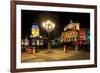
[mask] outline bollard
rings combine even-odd
[[[37,48],[33,47],[33,53],[36,53],[36,49]]]
[[[67,49],[65,45],[64,47],[64,53],[68,52],[67,51]]]

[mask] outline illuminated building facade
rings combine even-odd
[[[37,47],[35,48],[40,47],[47,46],[47,41],[48,39],[45,35],[41,36],[40,34],[40,30],[38,25],[32,25],[31,29],[31,33],[30,37],[26,37],[26,38],[21,40],[21,46],[24,46],[22,47],[26,46],[33,47]]]
[[[30,37],[34,37],[39,36],[39,26],[37,25],[32,25],[31,32],[32,36]]]
[[[66,42],[77,41],[77,40],[79,36],[80,24],[78,23],[74,23],[73,24],[72,19],[69,24],[66,26],[65,25],[64,32],[63,31],[61,35],[63,42]]]
[[[38,25],[32,25],[31,31],[31,35],[30,42],[31,40],[30,44],[31,42],[31,46],[39,48],[37,47],[41,47],[41,49],[44,45],[44,47],[47,46],[47,40],[48,40],[46,36],[45,35],[41,36],[40,34],[40,30]]]
[[[88,44],[90,43],[90,31],[87,29],[82,29],[78,32],[80,33],[79,36],[79,43],[80,45],[85,44],[83,45]]]
[[[75,49],[76,52],[78,49],[78,43],[77,43],[79,39],[79,35],[80,25],[79,23],[74,23],[73,24],[72,19],[68,25],[64,27],[64,33],[63,31],[61,35],[63,42],[63,44],[64,42],[66,47],[66,45],[71,46],[67,43],[70,43],[72,47],[73,44],[73,46]]]
[[[78,33],[77,30],[68,30],[63,32],[62,33],[62,38],[63,42],[69,42],[76,41],[78,37]]]
[[[70,43],[71,44],[71,46],[73,45],[73,47],[75,47],[76,50],[78,50],[78,49],[82,49],[82,48],[84,49],[84,48],[88,48],[89,51],[89,45],[90,45],[90,32],[89,29],[86,29],[86,28],[83,29],[83,28],[80,29],[80,24],[79,23],[73,23],[72,21],[67,26],[65,26],[64,31],[61,33],[61,38],[63,43],[65,43],[65,44],[70,46],[68,43]],[[83,47],[85,47],[83,48]]]
[[[69,29],[76,30],[80,30],[80,24],[78,23],[74,23],[73,24],[72,19],[68,25],[64,27],[64,31],[65,31]]]
[[[29,41],[27,37],[25,39],[21,40],[21,45],[24,46],[28,46],[29,45]]]
[[[41,35],[40,37],[40,33],[38,32],[40,32],[39,27],[38,25],[32,25],[31,32],[31,41],[30,39],[31,43],[30,41],[31,45],[32,46],[36,46],[34,47],[39,46],[43,45],[43,40]]]

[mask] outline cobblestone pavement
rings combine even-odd
[[[21,60],[23,62],[41,62],[54,61],[61,61],[74,60],[85,60],[90,58],[90,54],[89,56],[90,53],[85,51],[69,51],[65,53],[61,50],[55,49],[56,50],[51,50],[52,52],[48,54],[46,53],[46,49],[45,51],[41,51],[37,53],[30,54],[26,53],[22,53]]]

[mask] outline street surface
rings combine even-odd
[[[21,62],[41,62],[54,61],[62,61],[75,60],[85,60],[90,58],[90,54],[89,56],[90,53],[85,51],[69,51],[65,53],[63,50],[54,49],[50,50],[52,51],[49,55],[48,53],[47,55],[46,50],[42,51],[40,51],[37,53],[30,54],[26,53],[27,52],[22,53],[21,60]]]

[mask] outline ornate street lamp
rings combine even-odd
[[[54,29],[55,25],[54,23],[49,20],[44,22],[43,23],[43,27],[48,33],[52,31]]]
[[[44,24],[42,24],[44,29],[48,32],[48,51],[46,52],[50,53],[51,52],[50,49],[51,45],[50,47],[50,41],[49,34],[55,27],[55,23],[54,23],[49,20],[46,21],[42,23]]]

